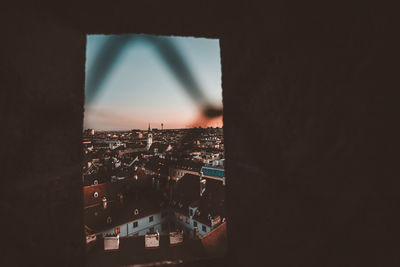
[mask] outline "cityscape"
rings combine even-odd
[[[156,253],[154,261],[180,258],[178,260],[204,257],[208,254],[214,255],[224,251],[226,237],[224,150],[223,128],[200,128],[165,130],[150,127],[146,130],[136,130],[120,132],[97,132],[91,129],[85,131],[83,140],[85,161],[82,167],[84,190],[84,212],[85,232],[88,251],[88,255],[94,251],[96,258],[101,258],[101,254],[108,250],[131,249],[132,259],[140,261],[144,249],[153,247],[166,246],[172,250],[171,246],[186,246],[186,248],[176,248],[172,254],[156,259],[161,255]],[[163,239],[169,239],[166,245]]]
[[[226,187],[224,141],[222,115],[218,113],[213,117],[202,115],[182,97],[173,96],[176,86],[171,81],[163,83],[165,99],[157,104],[160,98],[157,90],[140,92],[142,98],[157,99],[146,105],[143,101],[127,103],[122,96],[133,92],[118,93],[115,88],[127,87],[134,83],[140,88],[149,84],[137,77],[131,80],[111,82],[104,88],[99,100],[86,103],[84,129],[82,142],[83,152],[82,168],[84,232],[86,240],[86,258],[87,266],[122,266],[134,264],[158,265],[177,264],[199,259],[224,256],[226,252]],[[206,44],[207,39],[191,40],[187,52],[192,51],[198,53],[205,45],[193,46],[195,40]],[[221,88],[218,84],[211,89],[219,88],[219,98],[209,101],[208,107],[221,105]],[[136,71],[145,73],[158,68],[156,64]],[[175,39],[174,45],[180,44],[184,47],[188,39]],[[104,37],[88,38],[88,47],[94,42]],[[143,124],[145,119],[165,122]],[[212,41],[213,50],[218,51],[218,42]],[[175,105],[167,104],[168,96]],[[118,128],[126,129],[130,125],[134,126],[128,130],[118,130]],[[93,62],[90,52],[87,61]],[[128,65],[130,69],[135,69],[135,65]],[[220,74],[213,72],[209,76],[215,76]],[[127,116],[131,112],[137,116]],[[218,95],[212,92],[207,96]],[[160,84],[153,84],[156,88]]]

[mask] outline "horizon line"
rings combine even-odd
[[[191,127],[175,128],[166,128],[162,129],[163,130],[179,130],[186,129],[203,128],[203,129],[210,128],[223,128],[223,125],[222,127],[216,126],[217,127],[209,126],[204,127],[200,126],[197,127],[195,126]],[[125,129],[111,130],[99,129],[87,128],[83,130],[85,131],[87,130],[104,131],[131,131],[135,130],[146,131],[149,129],[138,129],[140,128]],[[155,129],[160,130],[160,128],[151,128],[151,130]]]

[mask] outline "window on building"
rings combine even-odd
[[[120,232],[120,228],[118,227],[116,228],[115,229],[115,234],[119,234]]]
[[[133,228],[137,228],[138,226],[138,222],[136,220],[133,224]]]
[[[189,224],[190,222],[190,220],[187,216],[186,221],[186,223]]]
[[[206,226],[203,225],[202,227],[202,231],[205,232],[207,231]]]
[[[154,217],[152,216],[149,217],[149,222],[153,222],[154,221]]]
[[[195,220],[193,223],[194,228],[195,227],[197,227],[197,222]]]

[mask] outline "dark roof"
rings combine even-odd
[[[133,198],[136,191],[148,193],[147,192],[155,191],[152,188],[152,176],[146,174],[142,169],[138,168],[137,172],[130,174],[123,180],[115,182],[108,182],[96,185],[83,186],[84,200],[84,207],[95,205],[100,205],[103,197],[106,197],[108,201],[118,200],[118,194],[122,194],[126,197],[124,199]],[[96,198],[93,194],[97,191],[98,195]],[[134,179],[136,173],[138,180]]]
[[[180,169],[184,169],[191,170],[199,172],[201,168],[204,164],[200,162],[191,160],[179,160],[176,162],[171,162],[171,165],[176,168]]]
[[[168,175],[168,171],[169,169],[167,163],[165,159],[162,159],[156,156],[154,156],[150,158],[149,159],[145,164],[145,168],[152,171],[166,175]]]
[[[197,204],[200,212],[200,216],[195,215],[195,218],[204,222],[209,222],[208,215],[209,213],[213,216],[218,215],[225,218],[225,211],[224,207],[225,197],[225,186],[223,186],[222,182],[210,179],[206,179],[206,189],[202,196],[200,196],[200,176],[191,174],[185,174],[174,186],[174,191],[173,198],[176,202],[176,204],[172,206],[184,214],[188,214],[188,209],[190,205]],[[181,207],[178,206],[179,201],[183,206]]]
[[[167,200],[163,196],[161,191],[153,191],[143,194],[139,194],[138,199],[133,198],[124,198],[123,203],[118,200],[114,200],[107,203],[107,207],[105,210],[102,205],[98,205],[84,209],[84,223],[94,231],[97,233],[134,220],[159,212],[162,210],[160,203],[164,202],[164,208],[167,204]],[[107,223],[107,217],[111,217],[111,223]],[[139,212],[136,216],[134,213],[137,208]]]
[[[185,204],[189,205],[200,198],[200,176],[195,175],[191,174],[185,174],[177,183],[175,187],[174,197],[178,200],[184,202],[185,202]]]
[[[154,151],[155,148],[157,148],[159,153],[161,152],[165,152],[169,145],[169,144],[159,142],[156,142],[152,143],[152,144],[150,148],[151,151]]]

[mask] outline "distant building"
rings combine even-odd
[[[147,147],[146,145],[147,150],[149,150],[152,144],[152,138],[153,136],[151,130],[150,125],[149,123],[147,138]]]
[[[88,129],[84,131],[84,135],[89,136],[94,136],[95,134],[95,130],[93,129]]]

